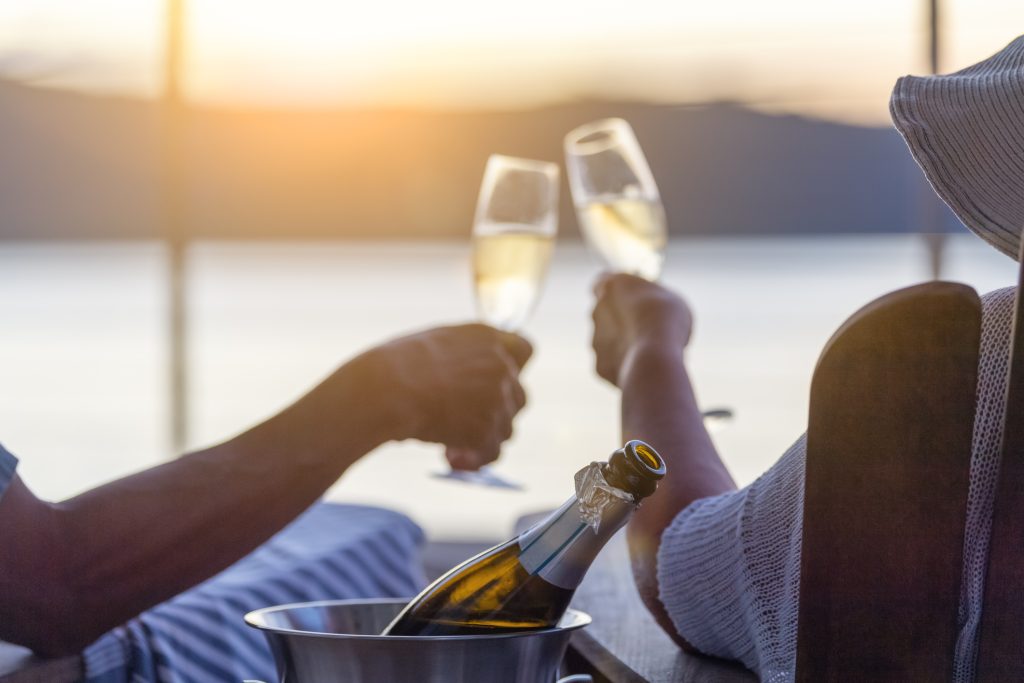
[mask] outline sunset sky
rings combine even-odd
[[[887,121],[887,93],[897,75],[925,70],[924,1],[888,0],[827,1],[809,0],[695,2],[655,0],[519,0],[512,2],[378,0],[353,4],[331,0],[189,0],[186,92],[196,102],[233,105],[314,106],[394,105],[469,108],[516,108],[575,98],[610,97],[672,102],[695,102],[719,99],[741,100],[760,107],[872,124]],[[35,0],[0,3],[0,73],[44,84],[151,97],[160,91],[163,0]],[[1017,0],[945,0],[945,68],[951,71],[992,53],[1024,30],[1024,4]]]

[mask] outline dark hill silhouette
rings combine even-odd
[[[890,129],[849,126],[793,116],[766,115],[729,103],[687,106],[584,101],[517,112],[448,112],[388,110],[319,111],[194,108],[186,115],[189,233],[206,238],[446,237],[467,235],[485,159],[490,152],[561,161],[561,136],[579,123],[607,116],[623,116],[633,123],[662,191],[672,231],[678,234],[749,234],[894,232],[920,229],[915,220],[925,186],[897,134]],[[160,112],[157,103],[36,88],[0,81],[0,238],[139,238],[159,236],[159,176]],[[563,180],[562,235],[575,234],[576,229]]]

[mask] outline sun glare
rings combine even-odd
[[[665,3],[661,0],[635,0],[627,5],[607,0],[521,0],[513,5],[464,0],[380,0],[368,4],[323,0],[186,0],[188,18],[186,88],[196,102],[285,106],[389,105],[470,108],[515,108],[575,98],[601,97],[683,102],[732,99],[769,109],[792,110],[867,122],[885,121],[887,92],[898,74],[925,71],[924,0],[864,0],[853,5],[802,0]],[[159,91],[163,0],[94,0],[86,5],[65,0],[37,0],[32,3],[0,3],[0,69],[8,75],[60,85],[152,95]],[[945,65],[950,68],[982,58],[1015,37],[1015,26],[1024,26],[1024,6],[1014,0],[945,0],[944,7]]]
[[[191,4],[190,93],[205,101],[263,101],[271,91],[276,103],[306,105],[314,102],[472,107],[521,107],[570,98],[613,97],[682,102],[710,99],[750,99],[769,107],[791,99],[844,109],[851,100],[876,101],[889,85],[873,85],[860,73],[850,73],[852,63],[874,76],[889,64],[910,64],[917,48],[913,9],[877,2],[861,4],[854,19],[842,7],[802,0],[789,0],[784,8],[756,3],[666,3],[653,0],[638,0],[625,9],[620,2],[522,0],[512,8],[466,0],[441,0],[427,4],[391,0],[354,6],[316,0],[285,3],[225,0]],[[851,86],[847,93],[821,87],[835,80],[837,70]],[[884,112],[884,105],[868,106]]]

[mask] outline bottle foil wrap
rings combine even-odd
[[[597,533],[605,510],[611,505],[621,502],[625,502],[631,505],[635,505],[634,497],[629,493],[611,485],[606,481],[603,471],[603,462],[593,462],[576,473],[574,479],[580,517]]]

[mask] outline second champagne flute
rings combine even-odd
[[[582,231],[589,245],[595,249],[611,271],[630,273],[654,281],[660,275],[667,236],[665,215],[656,184],[643,153],[629,124],[623,119],[613,118],[590,123],[574,129],[565,138],[566,163],[570,187]]]
[[[643,152],[629,123],[621,118],[610,118],[582,125],[567,134],[564,141],[568,179],[581,229],[587,242],[600,256],[611,271],[637,275],[651,281],[657,280],[662,270],[667,234],[666,218],[659,192]],[[734,416],[731,408],[716,408],[704,411],[705,426],[715,430]]]

